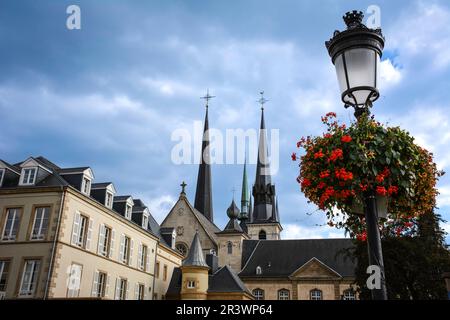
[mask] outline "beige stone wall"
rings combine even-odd
[[[210,252],[211,249],[217,251],[217,247],[202,227],[185,201],[185,199],[177,202],[160,227],[171,227],[175,229],[176,233],[176,243],[184,243],[189,249],[196,231],[198,230],[201,245],[205,254]]]
[[[241,234],[218,234],[219,241],[218,250],[218,259],[219,267],[223,266],[228,265],[237,273],[242,270],[241,269],[242,245],[243,240],[247,238]],[[228,254],[228,245],[230,242],[232,245],[232,254]]]
[[[282,289],[287,289],[290,293],[290,300],[293,296],[293,289],[292,282],[288,280],[275,280],[271,281],[244,281],[244,285],[245,284],[251,293],[255,289],[260,289],[264,290],[264,300],[278,300],[278,291]]]
[[[136,225],[93,201],[93,200],[71,191],[66,194],[65,204],[59,240],[61,244],[58,248],[51,290],[50,297],[66,297],[68,273],[73,262],[83,267],[79,297],[91,297],[95,272],[102,271],[108,273],[109,285],[108,298],[113,299],[116,285],[116,278],[121,277],[128,280],[129,292],[127,299],[135,299],[135,284],[140,283],[145,285],[146,299],[152,299],[153,289],[153,277],[158,239]],[[92,231],[90,249],[83,249],[71,244],[72,231],[76,211],[89,217],[92,221]],[[115,235],[112,257],[104,257],[98,254],[99,233],[101,224],[105,224],[113,230]],[[132,240],[132,248],[130,252],[131,261],[129,265],[123,264],[119,259],[120,240],[122,233]],[[138,269],[138,247],[140,243],[148,247],[149,267],[145,272]]]
[[[8,259],[10,263],[6,289],[6,298],[16,298],[18,293],[20,281],[23,269],[24,259],[28,258],[39,259],[41,262],[36,290],[34,296],[36,298],[42,298],[44,294],[48,272],[53,241],[56,228],[61,198],[62,191],[55,188],[53,192],[48,191],[44,192],[36,189],[35,192],[28,192],[12,193],[7,190],[0,191],[0,232],[3,232],[4,222],[7,208],[16,207],[21,207],[21,215],[17,239],[14,241],[0,241],[0,259]],[[34,241],[30,241],[31,230],[34,218],[35,206],[51,206],[48,231],[44,240]]]
[[[156,272],[155,275],[155,285],[154,292],[155,296],[153,297],[159,300],[164,299],[173,274],[173,270],[181,265],[182,259],[180,255],[175,255],[169,250],[163,246],[159,246],[157,250],[157,256],[156,258],[159,263],[160,269],[159,276],[156,277]],[[167,276],[164,280],[164,266],[168,267],[167,268]]]
[[[209,268],[203,267],[182,267],[181,300],[203,300],[207,299],[207,292],[208,288],[209,276],[208,272]],[[195,281],[195,288],[188,288],[187,285],[188,281]]]
[[[264,230],[266,233],[267,240],[280,240],[280,236],[281,230],[279,224],[249,224],[248,227],[248,234],[250,238],[251,239],[258,240],[259,238],[259,234],[261,230]]]

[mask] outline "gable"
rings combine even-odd
[[[307,262],[295,271],[293,273],[290,277],[293,278],[341,278],[341,275],[331,268],[316,258],[313,258]]]
[[[176,243],[181,242],[189,246],[191,243],[195,233],[198,230],[201,242],[201,243],[204,250],[217,248],[217,239],[215,233],[220,230],[203,216],[199,213],[193,208],[185,197],[180,197],[179,199],[172,208],[169,213],[161,224],[162,228],[170,227],[175,229],[176,233]],[[176,228],[181,226],[181,229]]]
[[[41,168],[50,173],[52,172],[47,168],[43,166],[37,161],[34,158],[30,157],[22,163],[20,165],[21,168],[37,167]]]

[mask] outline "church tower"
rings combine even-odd
[[[268,146],[266,134],[266,130],[264,116],[264,104],[268,101],[263,97],[264,92],[261,92],[261,98],[259,101],[261,105],[261,120],[259,137],[258,154],[255,182],[252,189],[252,194],[254,198],[254,204],[252,216],[249,223],[247,223],[248,233],[251,239],[270,240],[279,240],[282,229],[279,218],[278,207],[276,199],[276,194],[275,185],[272,184],[271,180],[270,163],[268,157]]]
[[[206,102],[206,112],[204,126],[201,155],[198,173],[197,184],[194,206],[197,210],[205,216],[209,221],[213,222],[213,214],[212,191],[211,171],[210,160],[210,154],[208,146],[210,142],[209,137],[209,129],[208,114],[209,100],[215,97],[210,95],[208,90],[206,96],[202,97]]]
[[[247,176],[246,165],[246,158],[245,160],[243,174],[242,188],[241,199],[241,210],[240,214],[238,218],[240,222],[240,227],[244,230],[242,231],[247,232],[247,226],[246,224],[249,218],[249,214],[251,203],[251,198],[249,197],[248,188]]]
[[[205,261],[198,233],[196,232],[191,245],[188,256],[183,262],[182,267],[181,265],[182,280],[180,296],[181,300],[206,300],[209,283],[209,267]]]
[[[243,240],[248,240],[249,238],[245,231],[241,227],[238,220],[240,216],[240,212],[233,198],[231,205],[227,210],[227,214],[229,221],[225,227],[224,230],[216,234],[219,239],[219,248],[218,250],[219,266],[225,266],[227,265],[237,273],[241,270],[242,249],[243,245]]]

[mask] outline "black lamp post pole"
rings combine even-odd
[[[371,290],[373,300],[387,300],[387,292],[385,278],[384,265],[382,251],[381,239],[379,230],[378,225],[378,214],[376,197],[374,191],[370,191],[366,196],[365,201],[365,215],[366,221],[367,243],[368,251],[369,265],[377,265],[380,269],[380,273],[381,277],[380,282],[380,288]]]

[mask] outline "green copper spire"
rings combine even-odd
[[[241,205],[241,216],[245,215],[246,216],[248,217],[249,199],[248,184],[247,180],[246,161],[246,157],[245,159],[242,184]]]

